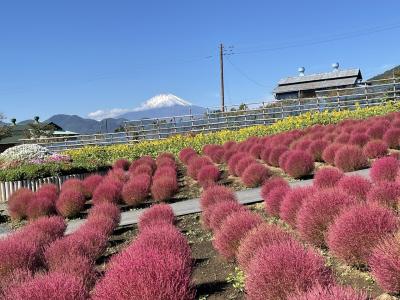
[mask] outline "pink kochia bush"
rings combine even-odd
[[[42,216],[48,216],[54,214],[56,210],[55,206],[58,196],[58,191],[57,187],[53,184],[45,184],[38,189],[35,195],[28,204],[26,211],[26,216],[27,214],[28,219],[35,219]]]
[[[120,199],[122,186],[118,183],[116,181],[105,179],[96,187],[93,193],[93,197],[92,200],[94,204],[96,204],[106,202],[113,203],[117,203],[119,199]]]
[[[276,187],[279,186],[283,186],[289,188],[289,185],[287,181],[281,177],[270,177],[263,185],[261,191],[261,195],[264,200],[268,197],[270,192]]]
[[[383,140],[387,143],[389,148],[393,149],[397,149],[399,147],[400,141],[400,129],[398,128],[393,128],[386,131],[383,137]]]
[[[133,177],[124,185],[122,192],[122,198],[125,203],[129,205],[137,206],[145,200],[148,195],[150,191],[151,179],[149,175],[145,174],[141,174]]]
[[[328,188],[333,188],[338,181],[343,177],[344,173],[340,170],[336,168],[332,167],[325,167],[319,170],[318,170],[314,176],[313,185],[317,188],[323,189]]]
[[[295,228],[296,226],[297,214],[303,203],[308,201],[308,198],[312,196],[313,194],[317,192],[316,188],[312,187],[296,187],[288,191],[283,198],[280,207],[280,212],[279,214],[280,218],[290,225]]]
[[[190,159],[196,156],[197,156],[197,152],[192,148],[183,148],[179,153],[179,159],[186,165],[188,164]]]
[[[118,159],[120,160],[116,160],[113,165],[113,169],[121,169],[125,171],[128,171],[129,168],[131,163],[129,163],[131,162],[125,159]]]
[[[347,287],[332,285],[324,287],[319,284],[308,291],[297,295],[290,296],[287,300],[348,300],[366,300],[370,299],[366,293],[361,291],[357,291],[351,288],[352,287]]]
[[[339,189],[352,196],[357,198],[360,201],[365,201],[367,196],[367,194],[370,190],[372,186],[372,183],[366,178],[362,176],[358,175],[347,175],[343,177],[338,181],[337,185],[338,189]]]
[[[196,180],[197,180],[198,173],[200,172],[201,168],[207,165],[212,165],[212,162],[207,157],[203,157],[199,156],[200,157],[196,157],[191,160],[190,161],[187,168],[187,172],[189,176]]]
[[[367,143],[363,148],[363,152],[365,156],[371,159],[386,156],[388,152],[388,146],[385,141],[379,140],[372,140]]]
[[[396,236],[390,237],[383,241],[378,244],[376,248],[374,248],[370,257],[368,263],[371,269],[371,272],[381,288],[388,292],[395,293],[399,293],[400,289],[400,237],[398,233]]]
[[[261,164],[257,162],[250,164],[244,171],[241,177],[242,182],[243,182],[246,187],[256,187],[264,183],[267,178],[269,177],[270,173],[268,169],[264,166]]]
[[[83,180],[83,186],[85,190],[85,194],[86,193],[92,197],[95,189],[101,183],[103,179],[103,176],[95,174],[96,175],[91,175],[87,177]]]
[[[216,204],[212,206],[207,208],[207,210],[203,212],[202,217],[202,221],[207,230],[209,228],[214,231],[219,229],[227,217],[231,215],[232,213],[245,210],[245,207],[239,203],[234,201],[224,201]]]
[[[314,169],[314,161],[310,154],[304,151],[298,150],[294,150],[292,151],[291,151],[287,158],[285,163],[284,170],[286,173],[292,177],[296,178],[300,178],[306,175],[307,175],[311,174]]]
[[[8,201],[8,209],[11,219],[18,220],[22,219],[27,216],[27,209],[29,204],[35,197],[34,193],[29,189],[25,188],[21,188],[13,193],[10,197]]]
[[[76,190],[71,188],[61,191],[60,195],[56,203],[56,208],[59,214],[65,217],[74,217],[78,215],[84,208],[86,200],[84,194],[80,190]]]
[[[176,176],[165,176],[157,177],[154,179],[150,189],[152,197],[155,201],[165,201],[170,199],[175,195],[178,190],[178,184],[176,174],[174,175]]]
[[[306,291],[318,284],[325,286],[332,282],[332,276],[330,271],[324,264],[324,259],[314,251],[306,248],[296,241],[293,240],[264,246],[258,249],[250,263],[246,276],[245,287],[247,294],[247,299],[254,300],[267,300],[286,299],[293,293]]]
[[[284,231],[276,225],[264,223],[261,224],[249,231],[246,235],[242,240],[238,249],[236,257],[239,265],[243,270],[247,270],[250,263],[258,249],[264,246],[270,245],[284,241],[288,241],[294,238],[288,233]]]
[[[309,197],[304,203],[298,212],[296,225],[301,237],[311,244],[318,246],[323,246],[325,243],[325,234],[329,226],[340,213],[343,210],[352,205],[357,203],[356,199],[348,195],[337,189],[324,189],[326,190],[321,190]]]
[[[161,224],[171,224],[171,225],[175,222],[175,218],[174,213],[170,205],[166,204],[155,204],[140,215],[138,225],[139,231],[143,231],[146,227],[158,226]]]
[[[232,213],[224,220],[220,228],[215,234],[215,238],[213,242],[213,246],[219,253],[222,256],[226,259],[231,259],[235,258],[236,252],[239,246],[241,240],[250,230],[263,222],[261,217],[258,215],[246,210]]]
[[[267,197],[263,198],[264,202],[264,206],[267,213],[272,216],[278,217],[280,213],[280,209],[282,201],[285,196],[290,190],[291,189],[287,186],[283,185],[277,185],[268,193]]]
[[[245,156],[240,160],[239,161],[236,166],[235,170],[235,174],[240,177],[242,175],[246,168],[252,164],[256,163],[256,161],[253,157],[249,156]]]
[[[336,150],[334,162],[335,166],[345,172],[348,172],[357,170],[362,169],[368,166],[368,161],[361,148],[357,146],[349,145],[345,145]]]
[[[386,157],[377,160],[373,162],[372,167],[371,165],[370,175],[373,181],[374,182],[391,181],[395,181],[399,170],[400,168],[400,161],[392,157]]]
[[[333,144],[328,145],[324,150],[322,154],[322,160],[331,165],[334,165],[334,160],[336,152],[340,147],[341,149],[341,144],[337,143],[333,143]]]
[[[19,285],[14,286],[8,290],[5,296],[5,299],[10,300],[35,300],[40,299],[79,300],[83,300],[87,299],[88,295],[81,281],[75,277],[70,275],[59,273],[51,273],[44,275],[39,275]]]
[[[399,205],[400,195],[400,184],[396,182],[381,182],[381,183],[374,185],[368,193],[367,196],[367,201],[371,203],[377,203],[384,206],[397,210]]]
[[[230,189],[226,187],[218,185],[215,185],[205,190],[202,194],[200,200],[200,206],[203,211],[207,209],[209,206],[214,205],[219,202],[230,201],[237,201],[236,197],[233,191]]]
[[[203,188],[206,188],[214,184],[219,180],[220,174],[219,168],[214,165],[206,165],[202,167],[198,173],[197,178],[198,181]]]
[[[349,264],[358,265],[365,264],[368,260],[374,247],[378,245],[381,240],[393,233],[398,229],[398,220],[395,214],[388,209],[377,205],[371,204],[365,205],[356,205],[341,213],[330,227],[327,236],[327,244],[332,254],[345,262]]]

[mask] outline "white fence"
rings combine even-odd
[[[223,112],[210,109],[203,115],[188,115],[132,121],[125,123],[125,132],[82,135],[67,137],[54,137],[35,139],[28,139],[20,140],[24,143],[35,143],[43,145],[54,151],[61,151],[74,148],[79,148],[89,145],[107,145],[137,142],[143,140],[163,139],[172,135],[216,131],[226,129],[232,130],[255,125],[267,125],[288,116],[298,115],[305,112],[314,111],[353,109],[358,105],[365,107],[379,105],[389,100],[396,101],[400,100],[400,78],[394,77],[390,79],[370,81],[351,88],[323,90],[318,92],[316,98],[303,98],[270,102],[248,103],[245,108],[237,106],[226,107]]]

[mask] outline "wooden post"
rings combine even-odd
[[[341,111],[340,98],[339,91],[337,87],[337,96],[338,110]]]

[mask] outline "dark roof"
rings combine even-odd
[[[17,124],[15,125],[10,125],[11,131],[11,136],[0,139],[0,144],[20,144],[19,140],[21,139],[25,139],[27,138],[26,134],[25,134],[29,127],[29,124]],[[52,125],[54,126],[55,130],[60,131],[64,130],[60,127],[60,126],[52,122],[45,122],[45,124]]]
[[[303,76],[290,77],[283,79],[278,82],[278,86],[274,89],[274,93],[282,93],[302,91],[306,90],[325,89],[333,87],[342,86],[353,85],[358,81],[356,80],[362,79],[361,73],[359,69],[351,69],[349,70],[341,70],[324,73],[307,75]]]

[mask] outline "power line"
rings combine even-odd
[[[255,80],[250,77],[243,71],[233,63],[229,57],[226,57],[228,62],[230,63],[235,70],[247,79],[253,83],[261,87],[267,88],[268,87],[264,85]]]

